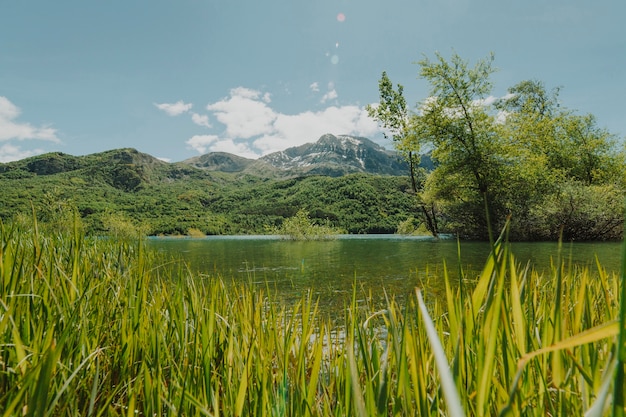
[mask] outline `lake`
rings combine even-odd
[[[483,266],[489,253],[489,244],[482,242],[460,242],[461,257],[459,265],[458,245],[456,239],[438,239],[398,235],[342,235],[333,240],[319,241],[299,241],[285,240],[278,236],[213,236],[202,238],[150,238],[147,245],[171,258],[181,259],[202,277],[221,277],[225,282],[236,281],[266,285],[286,300],[297,300],[308,290],[320,297],[321,304],[333,308],[342,308],[350,298],[355,282],[361,295],[371,293],[374,298],[382,299],[385,293],[401,299],[412,293],[417,285],[433,296],[440,296],[443,289],[443,262],[454,279],[458,279],[459,266],[463,268],[466,279],[473,280]],[[575,265],[588,267],[595,272],[595,256],[608,271],[619,272],[623,244],[617,242],[563,244],[563,256]],[[538,270],[549,271],[551,259],[557,260],[558,243],[541,242],[537,243],[512,243],[512,250],[518,262],[530,262]]]

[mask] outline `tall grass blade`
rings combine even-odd
[[[52,409],[56,406],[64,392],[66,391],[71,383],[78,374],[83,367],[87,365],[94,356],[96,357],[102,352],[99,350],[91,353],[72,373],[65,381],[63,385],[59,388],[54,399],[51,403],[49,408]],[[95,379],[94,382],[98,382]]]
[[[428,339],[432,348],[440,378],[442,389],[448,410],[448,415],[452,417],[464,417],[465,415],[458,391],[451,373],[444,349],[440,341],[434,324],[429,314],[420,291],[418,288],[416,291],[419,309],[422,315],[422,320],[424,324]]]
[[[613,378],[617,361],[613,360],[609,366],[603,380],[602,385],[598,393],[595,401],[585,414],[584,417],[600,417],[604,416],[607,408],[607,401],[609,398],[609,394],[612,381],[613,383]]]
[[[505,411],[509,409],[517,390],[526,365],[530,360],[540,355],[572,348],[615,336],[619,331],[619,323],[615,320],[610,322],[602,324],[587,330],[569,338],[564,339],[553,345],[530,352],[521,357],[518,362],[518,369],[509,393],[509,404],[506,405],[500,415],[505,415]]]
[[[313,364],[311,371],[311,378],[309,382],[307,397],[307,405],[308,403],[307,415],[309,415],[309,410],[313,405],[317,391],[318,381],[320,373],[321,366],[323,354],[323,349],[321,345],[317,347],[313,353],[314,357]],[[319,339],[317,340],[323,341],[325,336],[324,333],[324,326],[322,325],[319,332]]]
[[[563,297],[563,274],[562,245],[562,239],[559,238],[557,256],[557,261],[555,265],[555,295],[554,299],[555,303],[553,310],[552,327],[552,338],[551,342],[553,345],[560,341],[563,337],[562,299]],[[561,352],[557,350],[551,355],[552,377],[553,384],[558,388],[562,386],[565,374],[563,360]]]
[[[624,417],[626,414],[626,242],[625,240],[622,251],[622,263],[620,277],[620,290],[619,301],[620,305],[619,312],[619,325],[620,329],[618,338],[617,349],[617,367],[615,377],[613,411],[613,417]]]
[[[477,392],[477,411],[479,415],[483,415],[491,388],[491,380],[493,376],[493,370],[495,367],[497,343],[501,335],[497,330],[501,320],[504,282],[506,263],[506,254],[505,252],[504,260],[496,271],[495,276],[497,284],[496,292],[491,292],[491,302],[488,306],[483,321],[482,335],[485,340],[483,355],[482,359],[482,366],[478,373],[479,377]]]
[[[515,331],[515,340],[517,349],[522,355],[526,353],[526,329],[525,331],[526,323],[525,316],[522,304],[522,298],[519,283],[519,278],[517,269],[513,266],[515,265],[513,256],[511,253],[509,261],[511,274],[510,278],[510,291],[511,295],[510,299],[511,303],[512,324]]]
[[[53,342],[47,351],[38,378],[34,393],[28,405],[28,415],[42,417],[47,414],[48,406],[48,400],[50,392],[50,386],[57,360],[60,355],[60,349]]]
[[[369,415],[366,410],[367,410],[365,400],[359,382],[360,381],[359,374],[355,357],[354,346],[353,340],[347,348],[348,361],[350,376],[350,381],[354,403],[355,411],[355,415],[359,417],[368,417]]]
[[[92,416],[94,411],[96,399],[98,394],[98,387],[100,368],[99,362],[99,358],[100,357],[96,356],[95,371],[89,402],[88,417]]]
[[[520,358],[519,365],[523,366],[531,359],[542,354],[554,352],[579,346],[597,341],[603,339],[615,336],[620,332],[620,325],[618,321],[614,320],[609,322],[596,326],[571,337],[567,338],[547,347],[528,353]]]

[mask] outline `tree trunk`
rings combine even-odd
[[[428,230],[434,237],[438,237],[439,233],[434,210],[434,206],[431,205],[430,212],[424,203],[420,203],[420,207],[423,215],[426,222],[426,226]],[[416,170],[413,154],[410,150],[408,156],[409,163],[411,184],[413,193],[417,195],[419,191],[418,189],[415,170]]]

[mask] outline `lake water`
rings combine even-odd
[[[252,282],[266,285],[286,299],[300,299],[303,293],[311,290],[325,306],[341,308],[350,297],[355,283],[360,294],[370,294],[381,299],[385,293],[400,298],[412,293],[417,285],[433,296],[441,296],[444,261],[453,279],[458,279],[459,265],[463,268],[467,280],[474,279],[484,264],[489,253],[489,244],[480,242],[460,242],[461,257],[459,262],[457,241],[453,239],[439,239],[394,235],[341,235],[337,239],[322,241],[293,241],[274,236],[214,236],[203,238],[151,238],[147,245],[171,258],[181,259],[202,277],[220,277],[226,281]],[[595,256],[599,259],[602,266],[609,271],[619,272],[623,244],[614,242],[603,243],[568,243],[563,245],[563,256],[575,265],[586,266],[595,272]],[[557,243],[512,243],[512,250],[518,262],[530,262],[537,270],[549,270],[551,259],[557,259]]]

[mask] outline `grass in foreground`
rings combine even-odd
[[[620,415],[624,413],[624,342],[624,303],[620,314],[620,280],[598,266],[597,275],[556,261],[551,276],[541,276],[528,267],[517,265],[505,244],[499,243],[472,288],[447,281],[446,300],[433,300],[419,292],[404,307],[397,304],[391,296],[382,311],[355,292],[343,318],[332,321],[319,311],[310,295],[291,306],[280,305],[268,289],[196,277],[182,267],[172,275],[152,253],[144,253],[141,243],[116,240],[85,240],[79,232],[71,236],[41,236],[36,229],[20,230],[0,224],[0,413],[4,416],[149,416],[174,415],[197,416],[376,416],[504,415],[509,416]]]

